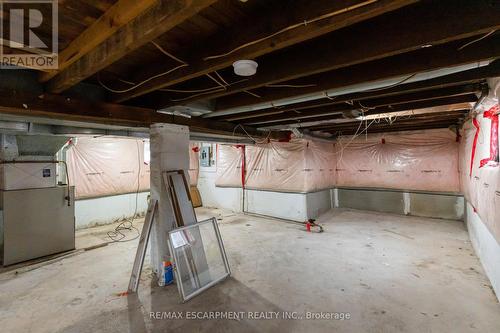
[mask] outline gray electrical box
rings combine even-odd
[[[204,167],[210,167],[211,165],[211,147],[207,146],[203,147],[202,147],[200,151],[200,165]]]

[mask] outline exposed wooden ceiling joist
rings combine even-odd
[[[436,99],[432,100],[415,102],[396,105],[394,106],[384,106],[369,110],[363,113],[365,115],[369,115],[380,114],[403,111],[421,109],[431,107],[467,103],[473,103],[477,101],[476,95],[470,94],[468,95],[456,96]],[[299,116],[293,119],[287,119],[283,120],[275,119],[260,119],[257,121],[251,119],[247,122],[241,122],[244,124],[251,124],[258,127],[294,124],[309,122],[326,121],[339,118],[338,114],[333,114],[331,115],[327,115],[307,117]]]
[[[485,78],[500,76],[500,61],[497,60],[486,66],[448,75],[432,79],[398,85],[394,87],[385,89],[377,89],[374,91],[360,92],[341,95],[325,98],[280,106],[252,111],[225,114],[229,111],[222,110],[213,112],[207,115],[212,119],[232,121],[246,118],[247,115],[252,117],[289,111],[313,108],[334,103],[340,103],[355,100],[362,101],[367,99],[388,96],[392,96],[407,93],[431,90],[441,88],[451,87],[459,85],[483,82]]]
[[[454,119],[458,119],[465,118],[470,111],[467,109],[459,109],[450,111],[448,110],[444,111],[421,113],[417,113],[405,112],[394,117],[398,124],[402,121],[406,121],[411,119],[415,123],[420,120],[430,120],[428,119],[436,120],[436,119],[440,120],[444,118],[447,119],[453,118]],[[300,129],[306,129],[310,131],[329,131],[343,129],[355,129],[359,127],[359,120],[352,120],[352,121],[323,124],[322,125],[304,126]],[[377,120],[377,123],[387,123],[383,116]],[[367,119],[367,123],[369,123],[374,119]]]
[[[240,82],[209,94],[194,97],[183,102],[186,103],[202,99],[211,99],[316,74],[333,70],[420,49],[427,46],[434,46],[492,31],[500,28],[498,17],[500,13],[500,5],[486,0],[479,0],[450,5],[450,1],[441,1],[430,6],[428,2],[422,2],[342,30],[286,50],[261,58],[257,74],[246,81]],[[481,13],[481,20],[470,13]],[[174,101],[158,107],[174,105]]]
[[[57,75],[47,82],[47,91],[54,93],[59,93],[69,88],[103,69],[132,51],[153,40],[203,9],[218,1],[216,0],[159,0],[156,4],[136,18],[119,29],[107,39]]]
[[[65,120],[134,127],[148,127],[153,123],[169,123],[189,126],[191,130],[196,132],[226,135],[246,136],[246,132],[253,137],[262,137],[267,136],[267,132],[259,131],[251,127],[241,127],[227,122],[213,121],[201,118],[194,118],[158,113],[154,110],[117,104],[84,101],[60,95],[48,94],[35,95],[31,93],[21,92],[14,90],[0,89],[0,113],[4,113],[32,117],[42,117],[55,118],[59,120]],[[286,136],[286,132],[276,132],[271,135],[277,138],[282,138]]]
[[[97,20],[80,35],[75,39],[63,50],[59,52],[58,59],[58,70],[40,74],[40,81],[45,82],[52,78],[60,72],[68,67],[107,39],[112,35],[120,28],[134,19],[143,12],[157,2],[157,0],[120,0],[111,7]]]
[[[397,119],[393,124],[385,122],[386,123],[373,124],[366,130],[364,122],[360,127],[358,122],[355,127],[348,127],[331,129],[325,132],[336,135],[342,134],[343,135],[351,135],[356,133],[360,134],[365,132],[372,133],[376,133],[388,131],[405,130],[424,129],[437,128],[434,126],[443,127],[448,127],[452,125],[459,125],[464,116],[461,117],[447,117],[425,120],[412,121],[404,120],[398,121]]]
[[[429,100],[438,98],[462,95],[469,94],[481,91],[481,87],[478,83],[458,86],[448,87],[431,90],[413,92],[396,95],[385,96],[368,99],[358,100],[353,98],[349,100],[335,99],[329,101],[329,103],[324,102],[320,105],[297,109],[291,108],[287,108],[287,110],[270,110],[275,114],[273,117],[280,119],[294,118],[300,115],[311,116],[335,112],[339,112],[362,108],[369,108]],[[238,114],[224,118],[225,121],[247,122],[255,120],[258,117],[266,116],[267,115],[257,111],[257,112]]]
[[[386,121],[382,119],[375,123],[372,123],[369,128],[373,130],[377,126],[392,126],[409,125],[413,124],[416,125],[442,121],[454,121],[456,122],[466,117],[469,111],[467,110],[458,110],[454,111],[441,112],[426,114],[419,114],[407,116],[396,117],[390,121]],[[360,128],[360,120],[356,121],[332,124],[322,127],[312,127],[306,128],[310,131],[317,131],[330,132],[356,129],[365,127],[365,124],[369,124],[373,121],[371,120],[364,121]]]
[[[197,57],[190,60],[188,66],[166,75],[154,79],[127,93],[116,94],[110,99],[118,103],[163,88],[228,67],[237,60],[244,59],[253,59],[263,55],[319,36],[374,17],[416,2],[416,0],[360,0],[322,1],[298,0],[285,7],[276,6],[273,12],[262,13],[258,20],[250,22],[243,22],[234,30],[227,33],[235,38],[229,38],[225,35],[211,41],[203,48],[195,47],[189,52]],[[206,59],[212,55],[228,54],[224,56]],[[267,23],[259,22],[260,18]]]
[[[456,129],[458,126],[457,122],[450,120],[451,121],[446,121],[430,124],[416,125],[394,126],[387,126],[376,128],[369,129],[369,134],[380,133],[407,131],[424,130],[446,128],[453,127]],[[348,135],[352,135],[356,134],[356,129],[352,130],[348,130],[341,132],[343,133],[338,132],[330,133],[336,136],[344,135],[342,136]]]
[[[459,43],[452,43],[434,47],[426,48],[411,52],[340,69],[310,76],[300,80],[302,84],[310,84],[314,86],[297,89],[279,89],[259,91],[260,98],[245,95],[230,96],[225,99],[217,101],[221,109],[228,109],[237,107],[246,106],[286,99],[309,94],[319,94],[326,91],[393,78],[405,76],[409,78],[417,73],[424,72],[486,60],[493,60],[500,57],[500,36],[492,36],[458,51]]]

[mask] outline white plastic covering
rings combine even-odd
[[[306,139],[295,139],[287,143],[276,142],[246,147],[246,173],[245,182],[246,188],[279,191],[302,192],[310,192],[335,186],[388,188],[448,192],[459,192],[458,157],[458,145],[455,134],[447,129],[413,132],[381,134],[373,134],[356,138],[346,137],[339,140],[336,144]],[[222,144],[219,148],[216,186],[241,187],[242,148]]]
[[[217,145],[217,160],[216,164],[217,168],[217,177],[215,185],[222,187],[241,187],[242,183],[241,170],[242,161],[242,157],[241,148],[237,146],[227,145]]]
[[[320,142],[304,139],[294,139],[290,142],[285,143],[275,142],[245,147],[246,161],[245,167],[246,171],[245,188],[290,192],[308,192],[333,187],[335,180],[335,172],[334,167],[335,163],[334,144]],[[242,148],[225,145],[219,145],[217,169],[218,175],[216,186],[228,186],[241,187],[242,179],[241,175],[242,157]]]
[[[470,176],[471,160],[474,138],[476,130],[470,121],[464,126],[460,148],[460,170],[462,191],[464,195],[474,208],[495,238],[500,242],[500,166],[491,166],[487,165],[480,168],[480,160],[490,157],[490,146],[489,142],[491,123],[490,119],[484,118],[481,114],[476,118],[480,126],[476,147],[475,157],[472,166],[472,173]]]
[[[350,137],[340,139],[337,148],[338,155],[337,172],[337,186],[370,187],[415,190],[454,192],[459,192],[458,161],[458,144],[456,140],[456,134],[447,129],[393,133],[363,135],[351,141]]]
[[[78,137],[75,142],[67,152],[67,162],[70,180],[70,184],[75,186],[75,198],[84,198],[129,193],[148,190],[150,184],[149,165],[144,162],[144,143],[142,139],[135,139],[107,137]]]
[[[81,136],[73,140],[74,144],[67,151],[67,162],[71,185],[75,185],[75,195],[77,199],[120,194],[137,192],[137,177],[140,168],[139,183],[139,191],[148,191],[150,187],[150,175],[149,160],[144,161],[149,153],[149,140],[130,138]],[[190,185],[196,186],[198,181],[199,165],[198,161],[199,155],[196,148],[200,145],[196,142],[191,142],[189,152],[190,160],[189,175]],[[146,148],[146,155],[143,153]]]

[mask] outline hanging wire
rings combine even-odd
[[[495,32],[496,32],[495,28],[494,30],[492,30],[481,37],[471,41],[463,45],[456,49],[459,51],[460,51],[465,48],[475,43],[480,41],[485,38],[486,38],[491,35]]]
[[[270,129],[268,132],[268,134],[266,138],[261,141],[259,141],[252,137],[246,130],[243,125],[239,124],[238,124],[234,127],[233,132],[233,134],[231,135],[235,136],[235,132],[238,127],[240,127],[243,131],[254,143],[259,144],[263,144],[268,142],[272,132]]]
[[[215,59],[227,56],[237,51],[247,47],[261,42],[278,35],[290,30],[303,26],[328,18],[351,11],[358,8],[366,6],[373,3],[377,2],[379,0],[370,0],[351,6],[332,12],[325,14],[310,20],[304,20],[303,22],[292,25],[282,29],[274,33],[267,36],[239,46],[225,53],[209,56],[204,58],[205,62],[207,60]]]
[[[305,84],[301,85],[285,84],[269,84],[265,86],[267,87],[274,88],[302,88],[313,87],[317,85],[315,84]]]
[[[181,64],[171,69],[161,73],[152,76],[128,88],[124,89],[114,89],[106,85],[101,81],[100,75],[98,72],[97,79],[99,84],[105,89],[114,93],[124,93],[129,92],[139,87],[152,80],[162,76],[167,75],[181,68],[189,66],[188,64],[182,60],[176,57],[168,52],[156,43],[155,42],[151,42],[154,46],[158,48],[161,52],[171,58],[180,63]],[[127,82],[123,80],[122,82]]]
[[[244,90],[244,92],[248,94],[257,98],[263,98],[257,94],[252,92],[248,90]]]

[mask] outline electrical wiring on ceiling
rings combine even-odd
[[[368,124],[368,119],[364,115],[364,111],[362,111],[362,117],[365,119],[361,119],[357,129],[348,142],[344,147],[339,139],[338,142],[341,148],[339,151],[334,154],[340,154],[340,160],[342,160],[343,153],[346,148],[358,137],[364,133],[367,140],[368,130],[373,123],[380,123],[381,120],[384,119],[391,125],[397,121],[398,117],[396,115],[393,120],[390,116],[389,118],[383,116],[383,114],[380,114],[369,123]],[[411,110],[410,115],[406,118],[402,119],[407,119],[411,118],[414,114],[414,110]],[[360,132],[359,132],[364,122],[365,124],[364,129]],[[341,131],[339,136],[342,137]]]
[[[274,33],[267,36],[247,43],[237,47],[225,53],[224,53],[203,58],[205,61],[219,58],[227,56],[237,51],[242,49],[256,44],[281,34],[288,31],[313,23],[329,18],[372,4],[379,0],[369,0],[358,4],[354,5],[335,11],[322,15],[313,19],[307,20],[284,28]]]
[[[254,97],[258,98],[262,98],[261,96],[248,90],[246,90],[242,91]]]
[[[326,98],[330,100],[334,100],[338,97],[336,96],[332,96],[332,97],[327,94],[329,93],[325,91],[324,93]]]
[[[219,86],[219,88],[221,88],[225,90],[226,88],[226,86],[218,80],[215,78],[209,73],[208,73],[205,75],[209,78]]]
[[[485,38],[486,38],[496,32],[496,30],[495,29],[490,31],[484,35],[463,45],[456,49],[459,51],[475,43],[480,41]]]
[[[216,71],[213,72],[218,76],[218,78],[225,84],[223,85],[229,86],[229,85],[220,74]]]
[[[231,135],[235,136],[235,132],[238,127],[240,127],[247,136],[249,138],[255,143],[257,144],[261,144],[268,143],[272,132],[270,129],[268,132],[268,134],[266,138],[261,141],[259,141],[252,137],[245,129],[243,125],[239,124],[237,124],[233,129],[233,134]]]
[[[417,73],[414,73],[412,74],[400,81],[393,84],[382,87],[369,89],[361,91],[362,92],[373,92],[387,89],[395,87],[400,85],[417,75]]]
[[[172,55],[162,48],[156,42],[151,42],[154,46],[158,48],[162,53],[168,56],[181,64],[171,69],[161,73],[152,76],[128,88],[119,90],[120,89],[114,89],[104,84],[101,80],[99,73],[98,72],[97,79],[99,84],[105,89],[114,93],[124,93],[129,92],[139,87],[152,80],[162,76],[167,75],[181,68],[189,66],[187,63]],[[124,82],[126,81],[121,81]]]
[[[168,52],[158,44],[156,42],[152,41],[150,42],[161,52],[169,57],[182,64],[187,64],[186,62],[180,59]]]
[[[170,101],[175,102],[188,100],[196,97],[211,93],[216,92],[224,91],[224,88],[220,87],[216,88],[218,89],[214,89],[209,91],[202,92],[198,94],[193,95],[188,97],[175,99],[170,99]]]
[[[161,90],[167,91],[178,92],[182,93],[191,92],[198,92],[200,93],[196,94],[183,98],[173,99],[169,99],[173,102],[183,101],[191,99],[200,96],[214,92],[219,92],[225,90],[227,90],[227,87],[249,80],[247,79],[243,79],[230,83],[228,83],[224,80],[227,84],[227,85],[222,84],[222,83],[217,80],[212,76],[208,74],[206,75],[219,85],[218,86],[210,88],[204,89],[199,89],[198,91],[194,90],[191,91],[187,90],[163,89]]]
[[[284,84],[268,84],[270,85],[266,85],[266,87],[275,88],[302,88],[313,87],[317,85],[315,84],[306,84],[302,85]]]
[[[203,89],[190,89],[192,90],[186,89],[175,89],[167,88],[159,89],[159,91],[171,92],[182,93],[193,93],[209,91],[213,91],[221,88],[219,87],[221,86],[213,86],[215,87],[211,87]],[[136,85],[134,84],[136,83],[121,79],[118,79],[120,82],[131,85]]]
[[[375,107],[371,107],[365,106],[359,101],[356,102],[361,106],[361,108],[364,110],[369,110],[377,108]]]

